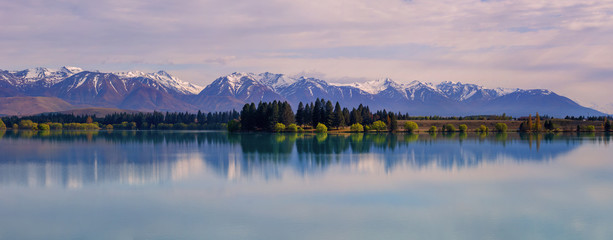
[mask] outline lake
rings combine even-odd
[[[611,239],[613,232],[613,137],[600,133],[582,135],[572,134],[458,134],[282,134],[185,131],[44,132],[0,131],[0,239]]]

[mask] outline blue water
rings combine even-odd
[[[613,137],[602,134],[575,135],[461,134],[446,135],[368,134],[230,134],[223,132],[122,131],[106,132],[7,132],[0,132],[0,239],[611,239],[613,232]]]

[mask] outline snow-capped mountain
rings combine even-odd
[[[30,88],[43,87],[50,87],[55,84],[75,74],[84,71],[81,69],[76,67],[72,67],[64,66],[58,70],[40,67],[28,69],[20,71],[16,71],[10,72],[14,78],[13,79],[13,85],[19,88],[26,89]]]
[[[414,81],[407,83],[399,83],[387,78],[360,83],[344,84],[332,84],[320,79],[305,77],[297,77],[266,72],[258,74],[237,72],[218,78],[204,88],[179,79],[163,71],[147,73],[137,71],[108,73],[89,71],[74,67],[63,67],[58,70],[43,68],[36,68],[19,71],[0,71],[0,98],[21,96],[34,97],[40,96],[58,98],[78,106],[113,107],[137,110],[180,111],[217,111],[240,110],[245,103],[280,100],[290,102],[294,108],[301,102],[305,103],[312,102],[319,98],[341,103],[345,107],[352,108],[361,104],[369,106],[371,110],[385,109],[396,112],[406,112],[412,115],[427,115],[458,116],[505,113],[512,116],[523,116],[537,112],[543,115],[561,116],[572,115],[603,115],[603,113],[579,105],[573,101],[548,90],[540,89],[527,90],[498,88],[490,89],[479,85],[454,82],[444,82],[436,84]]]
[[[209,111],[222,111],[234,109],[240,109],[245,103],[267,101],[282,100],[283,98],[272,87],[277,86],[282,76],[274,76],[271,74],[262,74],[258,75],[251,73],[242,73],[236,72],[229,75],[218,78],[206,87],[195,97],[190,100],[192,104],[199,107],[204,110]]]
[[[146,73],[138,71],[132,71],[128,72],[116,72],[115,74],[124,79],[134,79],[144,84],[167,93],[174,94],[195,95],[199,93],[203,88],[203,87],[187,82],[183,81],[176,77],[164,71],[160,71],[153,73]]]
[[[554,116],[571,115],[603,115],[600,112],[580,106],[571,100],[547,90],[538,89],[534,90],[510,89],[500,88],[490,89],[474,84],[465,84],[457,82],[443,82],[437,85],[415,81],[405,84],[398,83],[388,78],[361,83],[345,84],[331,84],[319,79],[302,77],[291,77],[281,74],[265,73],[261,74],[245,73],[235,73],[217,79],[202,91],[192,104],[206,108],[208,103],[215,110],[240,109],[243,103],[278,100],[287,100],[295,107],[300,102],[311,102],[319,98],[339,102],[343,105],[351,108],[362,104],[370,106],[373,110],[382,109],[404,112],[414,115],[461,115],[500,114],[504,113],[515,116],[522,116],[537,112]]]
[[[266,72],[264,73],[258,74],[256,78],[263,84],[270,87],[275,90],[279,89],[281,87],[285,87],[290,85],[297,81],[295,80],[297,79],[289,77],[283,74],[277,74]]]
[[[184,111],[190,111],[197,108],[179,98],[194,96],[203,88],[181,80],[163,71],[152,73],[133,72],[121,73],[103,73],[96,71],[88,71],[75,67],[63,67],[58,70],[43,68],[35,68],[18,71],[0,71],[0,97],[29,96],[39,96],[59,98],[77,106],[112,107],[139,110]]]
[[[279,93],[284,97],[292,104],[297,106],[299,102],[310,102],[314,101],[318,98],[323,98],[334,102],[338,101],[348,106],[356,106],[360,104],[368,104],[372,103],[373,97],[372,95],[360,89],[351,86],[335,85],[329,84],[325,81],[313,78],[307,78],[301,77],[292,84],[279,89]]]

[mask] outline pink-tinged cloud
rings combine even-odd
[[[151,70],[166,69],[189,81],[202,84],[210,82],[218,76],[236,71],[264,72],[269,71],[289,74],[315,72],[331,81],[391,77],[400,82],[415,80],[438,82],[448,80],[474,83],[491,86],[530,88],[547,88],[570,97],[582,104],[613,114],[613,102],[608,90],[613,89],[613,46],[609,43],[613,36],[613,1],[550,1],[528,0],[506,1],[450,0],[436,1],[367,0],[337,1],[304,0],[288,1],[230,1],[120,1],[116,0],[84,1],[0,0],[0,41],[0,69],[20,69],[24,67],[74,65],[103,70]]]

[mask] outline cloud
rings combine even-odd
[[[236,57],[234,56],[221,56],[223,57],[219,57],[209,58],[204,60],[204,63],[210,63],[214,64],[225,65],[232,61],[236,59]]]
[[[26,67],[67,65],[90,66],[100,69],[145,66],[168,68],[187,80],[203,83],[201,76],[217,76],[236,71],[274,71],[292,74],[303,72],[320,72],[330,78],[345,80],[381,77],[392,77],[396,79],[433,81],[458,80],[488,85],[498,84],[517,87],[548,87],[555,91],[566,89],[563,85],[582,86],[583,91],[571,91],[569,95],[574,99],[586,102],[608,102],[600,109],[613,112],[608,94],[599,95],[586,89],[611,88],[610,75],[601,73],[609,69],[613,54],[610,40],[613,36],[613,1],[553,1],[536,0],[494,1],[462,0],[423,1],[382,0],[376,2],[364,0],[306,0],[284,1],[274,0],[252,1],[189,0],[183,1],[151,0],[121,1],[117,0],[83,1],[70,0],[54,1],[30,0],[16,1],[0,0],[0,32],[0,54],[7,57],[0,58],[0,68],[15,69]]]

